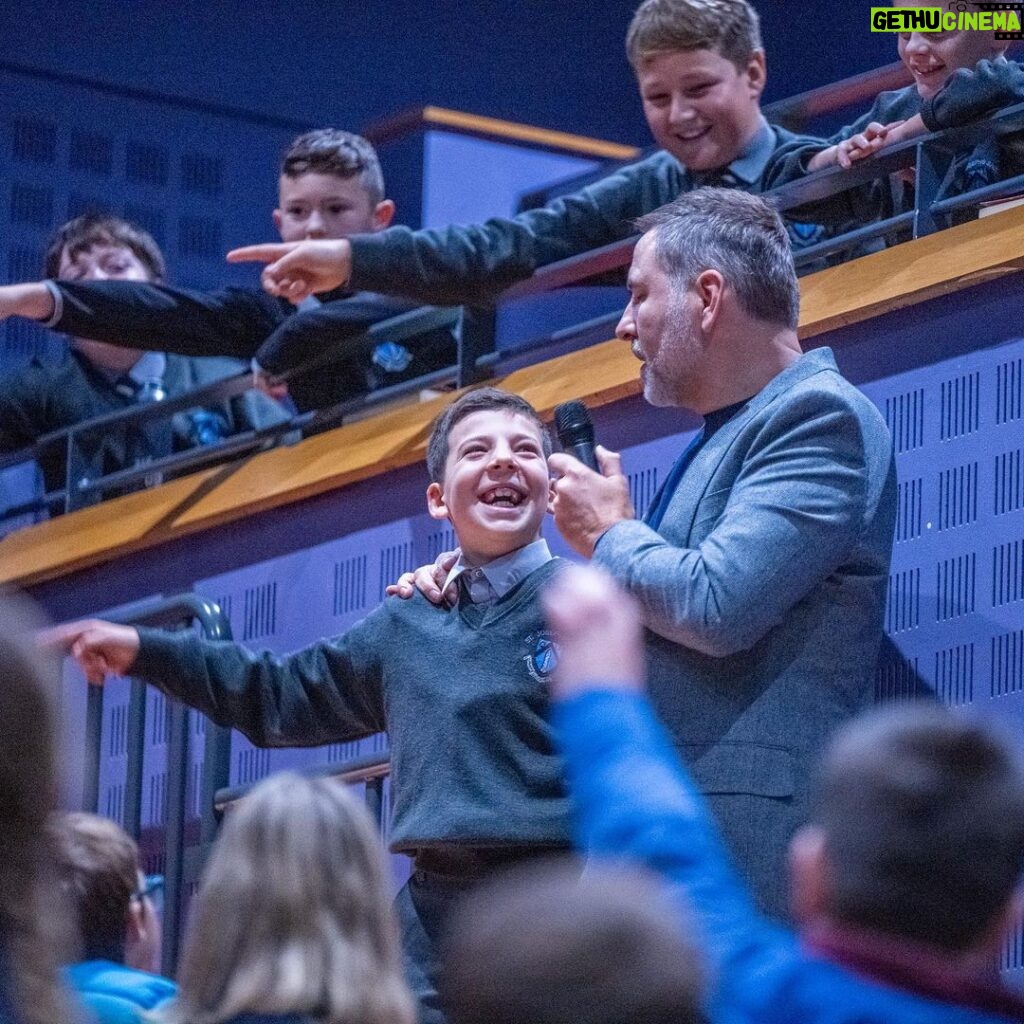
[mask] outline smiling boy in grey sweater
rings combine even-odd
[[[57,627],[50,640],[68,648],[94,684],[112,672],[141,678],[264,746],[317,745],[353,739],[386,729],[390,735],[393,805],[390,847],[414,857],[413,877],[397,896],[397,907],[410,982],[419,999],[422,1022],[444,1021],[436,996],[436,941],[451,901],[496,867],[569,846],[567,799],[546,716],[546,681],[556,658],[537,595],[559,567],[539,533],[552,496],[548,472],[549,436],[533,408],[520,397],[488,387],[462,396],[438,417],[428,447],[428,511],[433,518],[450,520],[463,553],[448,582],[458,581],[459,601],[453,614],[417,595],[411,600],[389,599],[347,633],[286,656],[253,652],[240,645],[92,620]]]

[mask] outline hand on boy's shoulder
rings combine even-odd
[[[448,608],[452,607],[457,603],[458,597],[457,583],[452,583],[442,595],[442,588],[448,575],[458,560],[460,553],[458,549],[454,551],[442,552],[434,562],[402,574],[396,582],[387,586],[385,592],[387,596],[396,596],[402,599],[410,599],[417,590],[433,604]]]

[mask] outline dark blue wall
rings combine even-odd
[[[622,43],[636,0],[520,0],[451,0],[435,4],[418,0],[213,2],[150,0],[42,0],[31,5],[0,4],[0,59],[216,103],[223,103],[310,123],[356,128],[408,106],[430,103],[643,145],[649,143]],[[763,0],[759,4],[769,58],[768,100],[778,99],[895,59],[895,37],[868,32],[868,4]]]

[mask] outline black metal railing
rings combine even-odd
[[[299,770],[300,774],[310,777],[331,777],[347,784],[365,783],[367,806],[383,834],[386,824],[383,818],[383,783],[390,773],[390,751],[386,750],[324,765],[310,766]],[[240,786],[222,788],[213,795],[212,807],[219,818],[232,805],[246,796],[259,783],[252,783]]]
[[[197,855],[186,865],[186,837],[190,710],[181,703],[168,700],[167,784],[164,844],[165,860],[165,893],[163,923],[163,971],[173,975],[181,933],[186,885],[196,879],[217,831],[217,819],[214,809],[214,794],[223,789],[229,777],[230,730],[205,721],[204,757],[197,803],[200,811]],[[194,594],[184,594],[161,601],[137,613],[110,619],[125,624],[169,628],[197,624],[207,639],[231,640],[231,624],[216,603]],[[131,678],[126,722],[127,748],[123,826],[135,839],[141,838],[146,724],[146,684]],[[104,693],[103,686],[89,686],[86,705],[86,741],[82,805],[100,813],[100,772]]]
[[[799,267],[826,253],[836,252],[867,240],[890,237],[895,229],[903,229],[910,238],[921,237],[949,226],[951,214],[975,206],[984,201],[1013,194],[1024,188],[1024,175],[1015,175],[989,185],[947,196],[951,169],[962,154],[982,142],[1024,132],[1024,107],[1023,103],[1005,109],[982,121],[914,139],[888,149],[845,170],[837,167],[820,172],[767,193],[782,213],[794,214],[806,210],[813,219],[816,204],[850,190],[907,170],[914,171],[913,206],[886,220],[866,224],[794,254]]]

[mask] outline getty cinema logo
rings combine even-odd
[[[980,31],[994,31],[997,40],[1023,40],[1024,1],[995,3],[964,0],[949,0],[944,7],[891,7],[871,7],[871,32],[937,32],[975,30]]]

